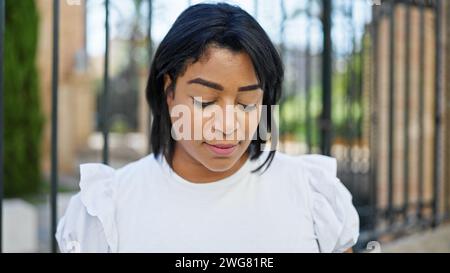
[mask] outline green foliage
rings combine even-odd
[[[332,118],[336,137],[345,139],[350,137],[357,138],[362,138],[363,114],[364,116],[362,97],[362,69],[361,54],[358,52],[351,56],[347,64],[347,68],[344,73],[336,74],[333,78],[333,91]]]
[[[307,102],[304,93],[297,92],[296,94],[288,97],[280,104],[280,135],[291,135],[296,141],[306,142],[307,120],[306,106]],[[310,122],[312,131],[311,134],[311,141],[313,146],[319,145],[319,135],[318,120],[322,110],[321,101],[321,91],[320,86],[312,86],[310,93]]]
[[[38,39],[38,24],[39,20],[35,1],[29,0],[18,1],[6,0],[6,19],[4,65],[5,80],[4,85],[5,129],[4,128],[5,193],[7,197],[19,196],[37,192],[41,183],[40,160],[41,133],[44,119],[41,110],[39,86],[36,64],[36,55]]]
[[[352,68],[340,73],[334,72],[333,77],[332,106],[332,113],[333,133],[335,138],[345,139],[350,137],[357,138],[362,137],[363,108],[362,99],[362,85],[361,78],[362,69],[361,54],[357,53],[348,59],[347,68]],[[280,135],[285,137],[289,135],[297,141],[306,142],[307,119],[306,116],[306,96],[303,90],[290,90],[289,94],[294,94],[283,99],[280,105]],[[310,95],[310,110],[311,138],[312,146],[318,146],[320,141],[319,120],[322,109],[322,91],[320,85],[311,86]]]

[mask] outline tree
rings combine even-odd
[[[36,64],[36,55],[38,39],[38,26],[39,20],[35,1],[29,0],[20,1],[6,0],[6,9],[5,50],[4,58],[5,88],[4,100],[5,118],[4,142],[5,174],[5,196],[10,197],[34,193],[38,191],[41,181],[40,161],[41,155],[40,149],[42,128],[44,119],[41,110],[39,88]]]

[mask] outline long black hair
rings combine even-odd
[[[281,96],[281,89],[284,71],[281,59],[276,49],[267,34],[254,18],[240,7],[224,3],[200,4],[191,6],[181,13],[156,50],[151,67],[146,90],[146,98],[153,115],[153,121],[151,131],[151,144],[155,158],[162,154],[166,157],[168,163],[172,165],[175,143],[171,136],[171,121],[166,99],[169,92],[174,90],[177,78],[184,73],[189,63],[194,63],[202,57],[209,45],[213,45],[228,49],[234,52],[246,52],[250,57],[260,84],[264,93],[262,104],[269,108],[277,104]],[[273,113],[269,110],[262,118],[271,122],[259,122],[256,139],[252,140],[247,150],[250,160],[254,160],[260,157],[263,152],[262,147],[267,143],[260,135],[260,126],[266,126],[265,131],[271,134],[271,143],[274,148],[279,136],[274,136],[275,128],[271,128],[274,123]],[[259,171],[265,164],[267,170],[275,155],[275,149],[271,149],[263,164],[253,171]],[[171,84],[168,88],[164,90],[164,75],[170,76]]]

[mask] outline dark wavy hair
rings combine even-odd
[[[267,34],[254,18],[240,7],[224,3],[215,4],[199,4],[191,6],[181,13],[156,50],[150,70],[146,91],[146,98],[153,115],[153,121],[151,129],[151,144],[155,159],[163,153],[171,167],[174,151],[175,141],[171,136],[171,121],[166,99],[168,93],[164,88],[164,77],[167,73],[173,83],[167,88],[169,92],[175,90],[176,79],[185,72],[188,64],[197,62],[203,55],[208,47],[212,45],[227,49],[236,52],[246,52],[250,57],[260,84],[264,93],[262,104],[269,108],[280,100],[284,70],[281,58]],[[275,124],[272,112],[270,110],[262,117],[258,126],[256,139],[252,140],[247,150],[250,160],[254,160],[260,157],[263,152],[261,148],[266,144],[265,138],[261,138],[260,131],[260,126],[266,126],[265,132],[270,133],[272,146],[264,163],[252,172],[258,171],[266,165],[266,170],[270,165],[277,151],[273,148],[278,140],[271,125]]]

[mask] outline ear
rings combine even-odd
[[[167,92],[168,91],[168,87],[172,84],[172,80],[170,76],[167,74],[165,74],[164,77],[164,92]]]
[[[166,101],[169,107],[170,108],[173,102],[174,98],[174,90],[169,90],[169,88],[172,84],[172,80],[170,76],[167,74],[165,74],[164,77],[164,91],[166,94]]]

